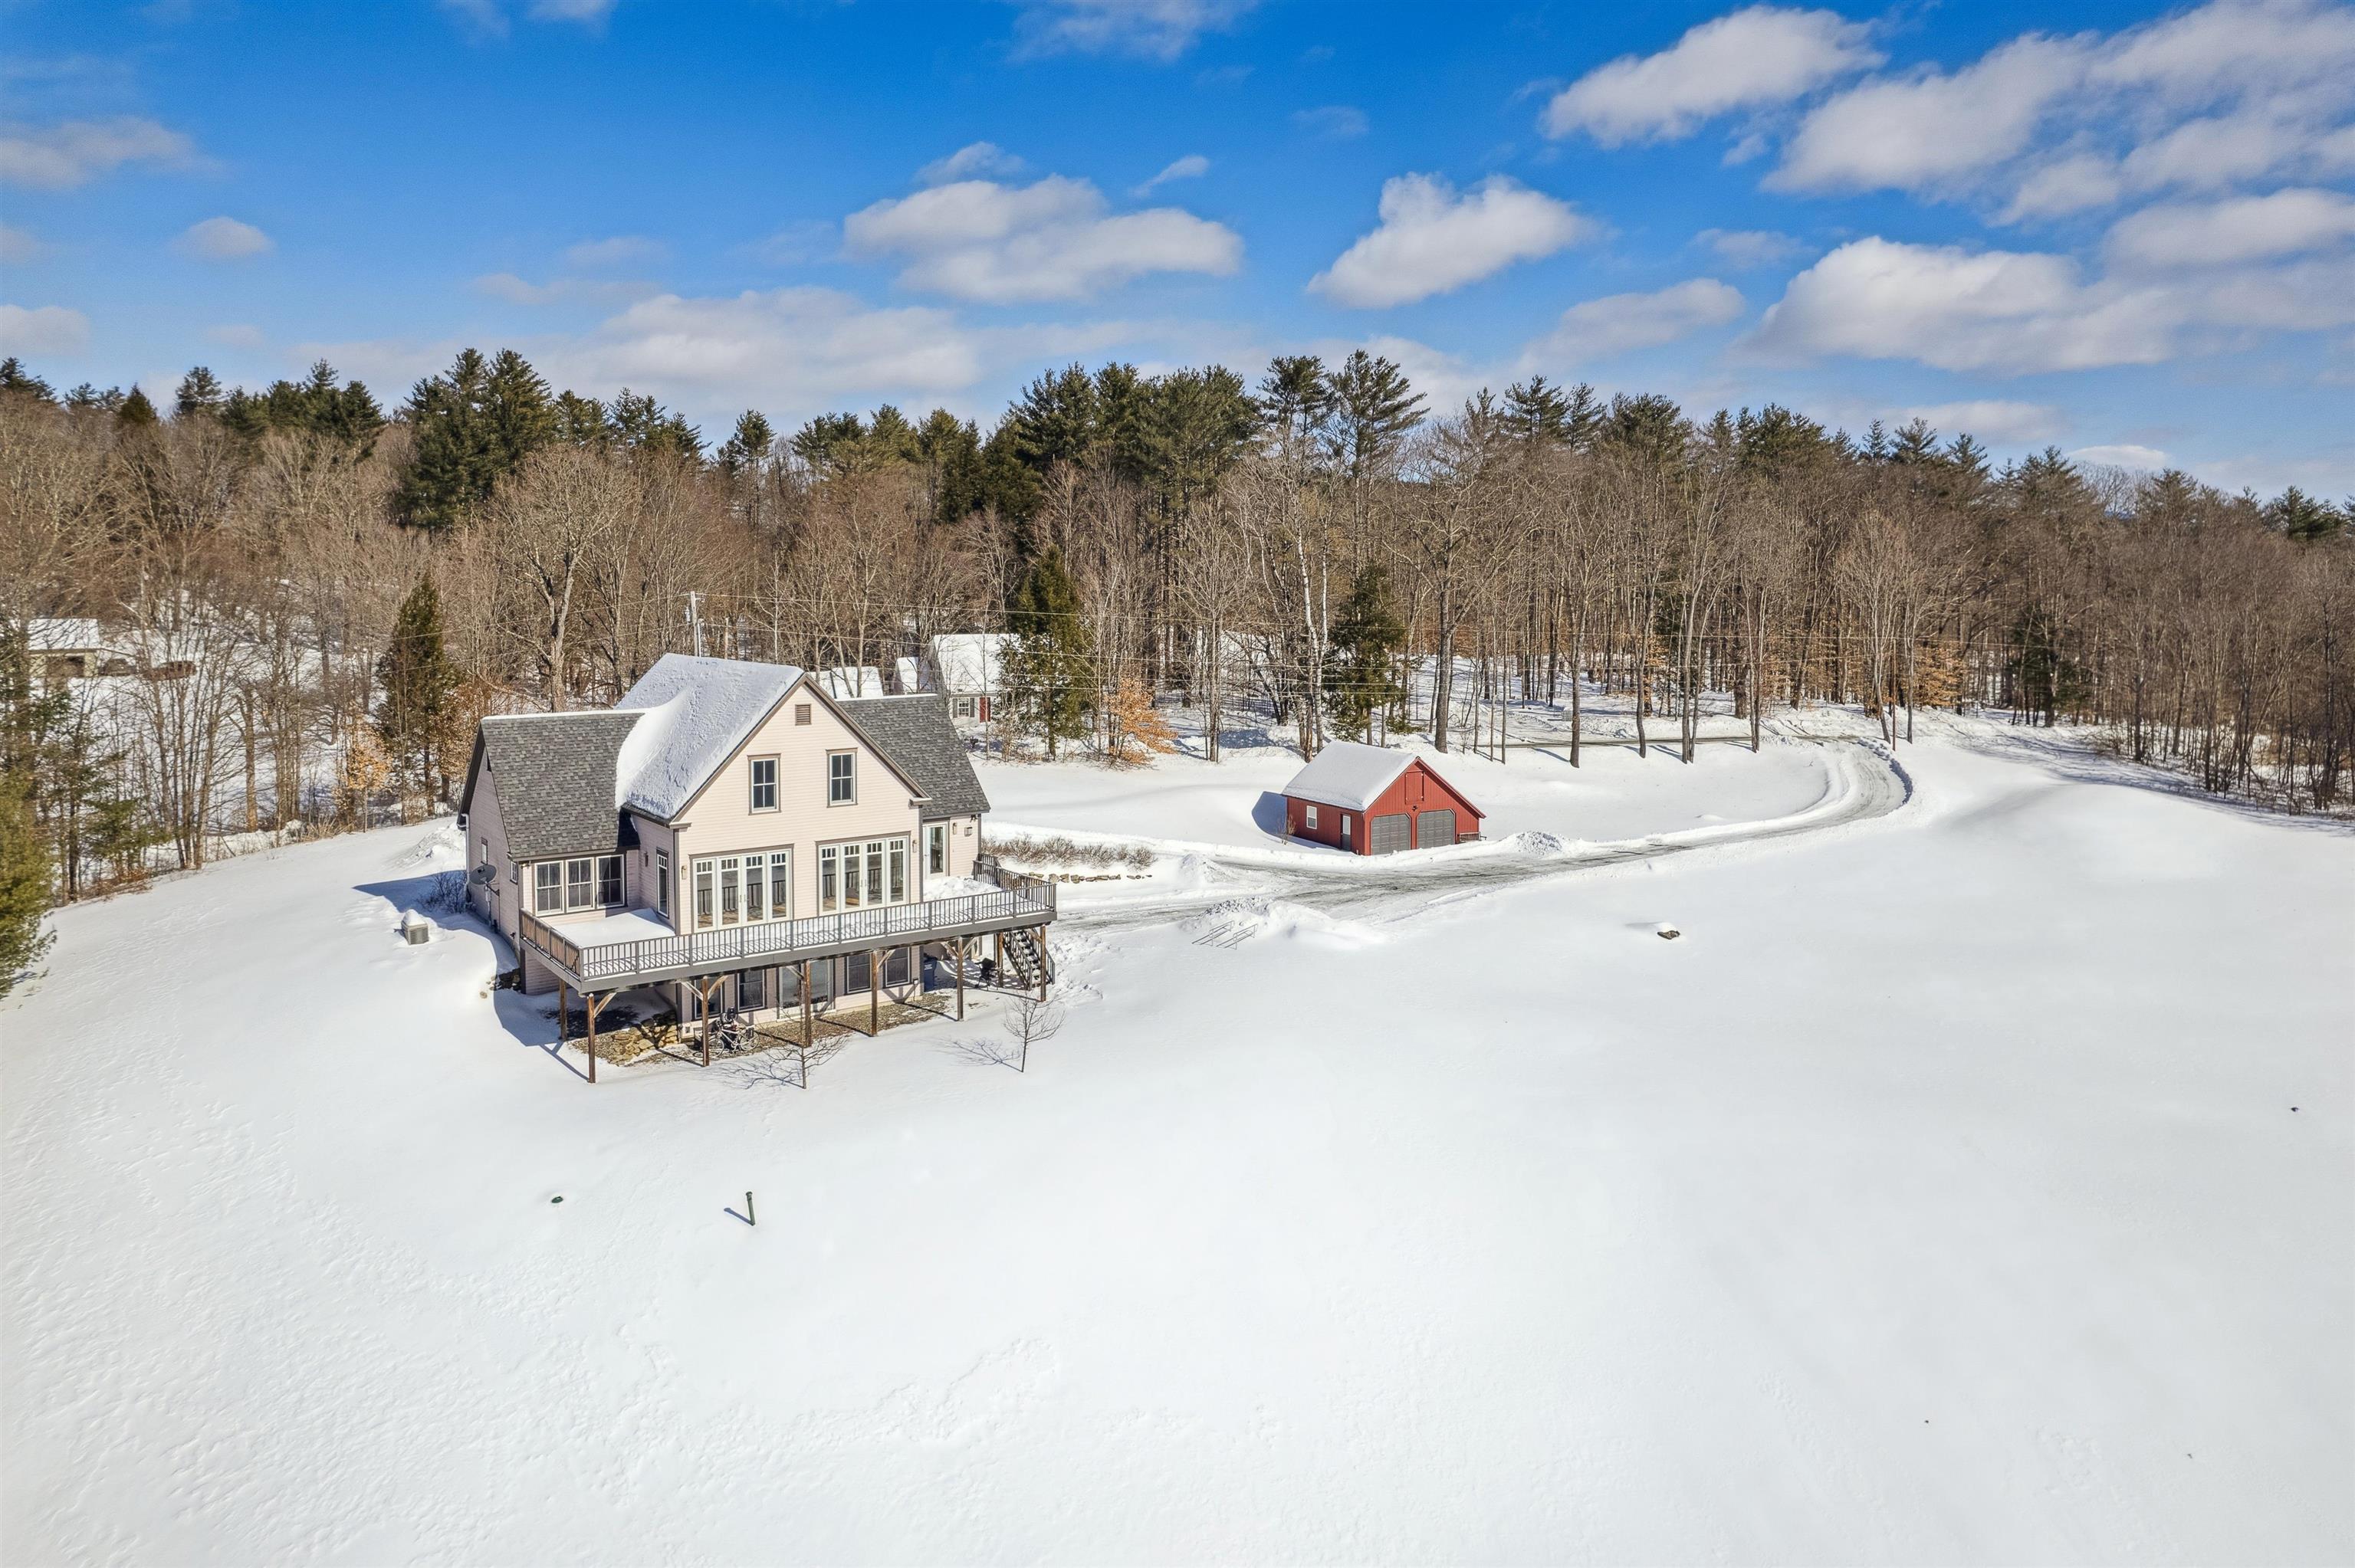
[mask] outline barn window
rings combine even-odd
[[[1314,830],[1318,826],[1317,809],[1314,803],[1309,803],[1305,806],[1304,826],[1310,830]]]

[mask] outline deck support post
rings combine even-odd
[[[803,1041],[805,1051],[813,1039],[814,1026],[808,959],[804,959],[796,966],[799,982],[799,1000],[804,1027]]]
[[[1038,997],[1043,1002],[1048,997],[1048,961],[1044,937],[1045,927],[1032,928],[1032,939],[1038,954],[1039,969]]]
[[[587,1026],[588,1070],[588,1081],[592,1085],[596,1082],[597,1065],[597,1021],[599,1010],[606,999],[591,993],[584,993]]]
[[[1004,940],[1003,932],[992,932],[993,952],[993,973],[1000,978],[1000,984],[1005,968],[1004,956]]]
[[[966,938],[961,936],[956,938],[955,957],[957,1004],[957,1018],[961,1022],[965,1018],[965,975]]]
[[[714,977],[709,987],[697,986],[702,1025],[700,1032],[702,1065],[709,1066],[710,1059],[711,1001],[719,985],[725,982],[727,977],[724,973]]]
[[[569,997],[566,986],[560,979],[558,986],[559,1001],[556,1040],[559,1059],[563,1045],[568,1036],[569,1020]]]
[[[870,1039],[879,1033],[879,997],[883,951],[879,949],[871,949],[868,954],[870,975]]]

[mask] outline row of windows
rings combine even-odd
[[[748,758],[748,801],[750,810],[756,812],[776,811],[780,805],[778,757],[767,756]],[[849,751],[828,752],[826,759],[826,797],[828,805],[856,804],[856,753]]]
[[[698,928],[792,918],[792,849],[777,849],[695,859],[692,865],[694,923]],[[909,839],[899,836],[819,848],[819,905],[821,912],[907,902]],[[622,856],[615,854],[537,863],[534,868],[536,913],[551,914],[617,906],[623,902]],[[654,851],[654,905],[666,918],[672,915],[672,863],[667,850]],[[947,874],[949,823],[938,822],[926,825],[926,870],[932,874]]]
[[[538,863],[534,868],[536,913],[546,914],[618,906],[623,902],[622,856],[613,854]]]
[[[792,853],[789,848],[725,856],[698,858],[694,863],[695,924],[698,929],[792,917]]]

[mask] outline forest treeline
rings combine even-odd
[[[2085,471],[2051,450],[1998,469],[1977,440],[1915,423],[1851,437],[1781,407],[1694,416],[1666,398],[1529,381],[1434,410],[1388,359],[1279,357],[1253,382],[1220,366],[1148,376],[1124,364],[1041,375],[987,431],[944,411],[833,413],[785,433],[749,412],[718,446],[648,396],[559,393],[519,355],[466,352],[390,410],[328,367],[250,393],[193,369],[164,408],[138,391],[55,390],[11,359],[0,366],[0,798],[19,872],[67,897],[139,872],[159,842],[193,865],[215,832],[360,819],[384,795],[446,796],[481,712],[608,702],[668,650],[884,669],[941,631],[1015,631],[1009,726],[1039,743],[1123,752],[1170,697],[1206,707],[1212,738],[1246,706],[1312,751],[1328,738],[1413,726],[1444,747],[1482,744],[1508,698],[1619,694],[1653,739],[1689,753],[1706,698],[1749,721],[1788,704],[1859,703],[1901,742],[1916,706],[2000,708],[2022,722],[2100,724],[2126,756],[2284,809],[2339,809],[2354,733],[2355,501],[2223,494],[2184,475]],[[95,618],[115,641],[118,675],[55,692],[33,678],[23,629],[55,617]]]

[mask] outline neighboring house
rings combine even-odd
[[[904,655],[896,658],[894,673],[898,694],[911,694],[928,690],[922,675],[921,660],[914,656]]]
[[[817,673],[817,678],[829,695],[841,699],[879,697],[887,694],[879,668],[873,666],[837,666]]]
[[[80,679],[102,673],[108,662],[123,665],[122,657],[109,650],[98,620],[85,618],[34,618],[25,624],[32,675],[37,680],[51,681]]]
[[[1349,742],[1330,743],[1284,786],[1287,834],[1362,854],[1382,854],[1417,848],[1434,848],[1478,839],[1483,813],[1423,759],[1401,751]]]
[[[931,647],[932,688],[947,698],[952,721],[961,728],[981,727],[993,722],[1003,694],[1003,666],[1016,639],[1011,633],[968,633],[934,636]]]
[[[1045,985],[1044,928],[1055,916],[1051,887],[1029,882],[1009,889],[972,883],[987,800],[937,696],[838,699],[790,666],[667,654],[613,709],[486,717],[480,725],[460,804],[474,906],[516,945],[526,992],[581,991],[596,1008],[623,990],[655,988],[687,1022],[730,1011],[757,1017],[865,1006],[955,983],[963,966],[941,962],[985,935],[1002,947],[1014,979]]]

